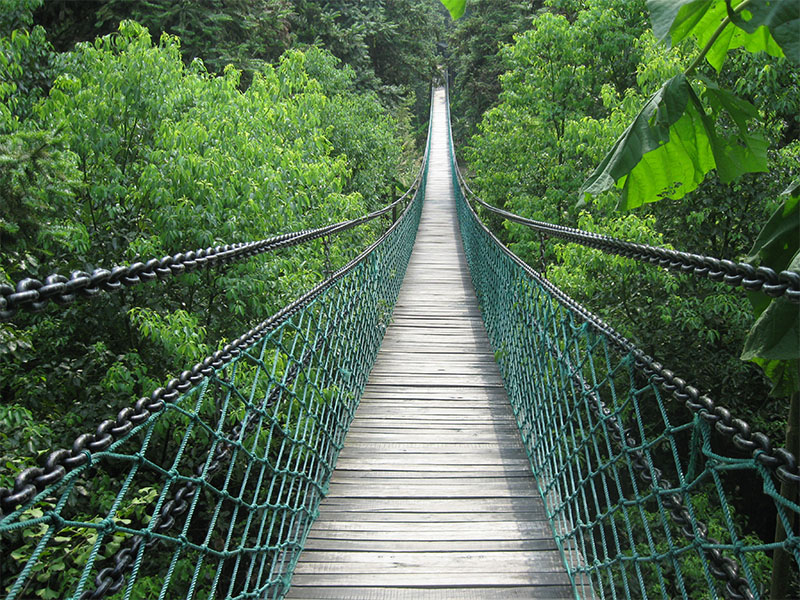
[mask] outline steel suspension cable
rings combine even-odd
[[[148,397],[143,397],[132,407],[126,407],[119,412],[116,418],[103,421],[97,428],[94,434],[84,434],[76,438],[70,450],[60,449],[52,452],[47,456],[43,468],[32,467],[20,472],[15,479],[13,491],[0,487],[0,516],[29,501],[37,492],[62,480],[68,472],[89,462],[91,453],[106,450],[117,439],[125,435],[135,426],[147,420],[150,416],[163,410],[166,402],[171,402],[214,372],[221,369],[240,353],[243,348],[251,346],[292,317],[359,264],[384,240],[397,224],[396,222],[389,230],[354,259],[311,290],[241,336],[168,382],[165,387],[158,388]],[[371,219],[386,213],[416,188],[412,187],[398,200],[381,210],[356,220],[339,223],[322,229],[326,230],[325,235],[332,231],[339,232],[353,227],[365,219]],[[403,214],[410,210],[408,205]]]
[[[214,246],[121,266],[94,269],[91,273],[74,270],[68,277],[54,272],[43,280],[29,277],[22,279],[14,285],[0,284],[0,322],[11,320],[20,309],[35,312],[43,310],[51,302],[60,305],[70,304],[79,298],[93,297],[101,291],[111,292],[157,279],[164,280],[168,278],[204,268],[209,268],[244,261],[262,254],[303,244],[321,238],[338,234],[390,213],[407,200],[417,188],[420,180],[419,174],[411,187],[400,197],[385,207],[354,219],[335,223],[323,227],[282,234],[261,240]]]
[[[694,597],[700,593],[717,597],[713,578],[724,581],[723,595],[733,600],[762,597],[750,557],[769,550],[789,552],[800,566],[800,551],[792,524],[800,511],[797,501],[781,495],[773,478],[798,486],[800,471],[796,456],[784,448],[774,449],[768,437],[759,433],[650,357],[520,259],[497,239],[467,200],[469,192],[456,162],[451,136],[451,160],[461,229],[468,262],[486,325],[566,566],[579,594],[585,584],[602,597]],[[778,518],[787,533],[783,542],[753,544],[742,541],[733,520],[722,478],[727,469],[752,471],[762,483],[765,496],[774,502]],[[710,526],[697,515],[704,493],[717,497],[724,518],[712,537]],[[691,410],[690,422],[674,422],[658,391],[663,390]],[[728,457],[713,448],[712,428],[753,458]],[[698,558],[707,591],[699,592],[691,560]],[[777,296],[789,289],[764,289]],[[688,459],[682,452],[689,434]],[[664,421],[663,425],[645,419],[645,415]],[[717,541],[720,531],[730,542]]]
[[[561,239],[608,253],[675,271],[726,283],[733,287],[741,287],[748,291],[761,291],[771,297],[785,296],[792,303],[800,303],[800,272],[785,270],[778,273],[766,266],[756,267],[750,264],[621,240],[610,236],[526,218],[512,212],[492,206],[480,198],[470,187],[462,173],[458,170],[458,179],[467,197],[487,210],[508,220],[525,226],[546,236]]]
[[[156,584],[162,597],[281,598],[285,594],[299,553],[304,544],[390,317],[411,253],[422,209],[430,134],[416,186],[393,205],[411,196],[400,217],[361,254],[301,297],[160,388],[74,441],[72,448],[50,452],[41,468],[26,469],[15,477],[13,489],[0,489],[0,544],[5,555],[0,564],[0,588],[12,600],[43,593],[71,599],[151,595]],[[99,472],[109,478],[99,485],[103,498],[78,497]],[[150,490],[147,511],[129,519],[142,493]],[[65,567],[47,571],[54,560]]]
[[[732,415],[728,409],[716,404],[713,400],[640,349],[624,336],[548,280],[505,246],[481,220],[476,211],[470,206],[471,213],[497,246],[513,261],[571,312],[612,341],[622,350],[635,356],[638,365],[666,391],[710,423],[739,449],[751,452],[754,458],[775,472],[782,481],[800,483],[800,460],[786,449],[774,446],[765,434],[753,430],[747,422]],[[791,302],[800,302],[800,273],[785,270],[778,276],[772,269],[708,257],[623,241],[604,235],[528,219],[485,203],[470,189],[459,167],[453,150],[451,158],[457,182],[465,198],[469,197],[492,212],[547,234],[611,253],[710,278],[716,281],[723,280],[730,285],[741,285],[750,291],[761,290],[774,298],[785,294]],[[689,267],[698,261],[712,263],[715,269]],[[777,278],[782,281],[778,284],[767,283]],[[734,271],[741,271],[736,275],[728,275]],[[746,272],[750,278],[746,278],[741,272]]]

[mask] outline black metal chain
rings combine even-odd
[[[14,285],[0,284],[0,322],[10,320],[21,309],[33,312],[41,311],[51,302],[66,306],[81,297],[93,297],[101,291],[115,291],[157,279],[163,279],[200,269],[242,261],[261,254],[302,244],[323,237],[337,234],[389,213],[417,187],[420,180],[419,176],[404,195],[383,208],[358,218],[329,225],[324,227],[289,233],[257,241],[215,246],[124,266],[116,266],[110,269],[99,268],[90,273],[82,271],[73,271],[69,277],[55,273],[44,279],[24,278]]]
[[[140,398],[133,407],[126,407],[119,412],[116,419],[104,420],[93,433],[82,434],[75,439],[71,450],[59,449],[50,453],[45,460],[44,467],[30,467],[20,472],[15,478],[13,489],[0,488],[0,519],[32,499],[45,488],[61,481],[67,473],[90,462],[92,453],[104,451],[133,428],[164,409],[166,403],[175,401],[179,396],[228,363],[242,351],[256,343],[304,307],[334,283],[352,270],[376,249],[380,244],[403,220],[399,219],[382,236],[351,261],[311,290],[241,336],[168,382],[166,386],[157,389],[148,397]],[[414,203],[409,201],[404,211],[404,216]],[[411,188],[405,195],[395,202],[400,202],[411,192]],[[378,212],[382,213],[391,209],[390,205]]]
[[[512,221],[526,226],[544,235],[558,238],[613,254],[675,271],[726,283],[733,287],[742,287],[748,291],[760,291],[771,297],[785,296],[790,302],[800,303],[800,271],[786,270],[777,273],[772,269],[764,266],[756,267],[747,263],[738,262],[626,241],[604,235],[530,219],[490,205],[481,199],[471,190],[461,174],[457,171],[462,188],[470,198],[489,211]]]
[[[574,300],[508,249],[480,219],[472,207],[467,204],[472,216],[480,227],[490,236],[500,249],[551,295],[573,314],[606,337],[625,352],[633,355],[637,366],[664,390],[687,407],[693,414],[697,414],[708,422],[737,448],[751,453],[753,458],[774,473],[782,481],[800,483],[800,465],[796,456],[784,447],[775,448],[767,434],[754,430],[745,420],[733,416],[727,408],[717,405],[709,396],[705,395],[641,350],[619,332]]]
[[[638,447],[640,443],[622,425],[617,417],[597,395],[594,390],[570,364],[561,351],[545,335],[547,350],[559,364],[568,364],[570,377],[589,400],[589,409],[597,421],[604,423],[611,439],[618,450],[626,453],[630,458],[632,467],[637,477],[654,491],[673,489],[673,483],[662,476],[662,471],[654,465],[649,464],[646,453]],[[755,596],[747,580],[740,574],[738,562],[715,548],[707,548],[708,544],[716,546],[720,544],[718,540],[708,537],[708,527],[704,522],[692,516],[684,503],[682,496],[677,493],[659,494],[659,495],[672,520],[686,539],[691,541],[700,540],[701,550],[710,561],[710,573],[725,583],[724,594],[728,600],[754,600]]]
[[[400,223],[399,218],[388,228],[384,234],[357,257],[304,296],[226,347],[232,346],[249,335],[254,341],[238,345],[236,353],[230,352],[230,358],[220,357],[217,364],[210,365],[215,370],[231,360],[243,347],[248,347],[289,318],[366,258]],[[124,585],[126,573],[144,542],[149,547],[158,542],[159,538],[149,533],[134,536],[130,545],[119,550],[114,557],[114,566],[101,569],[95,579],[95,590],[85,590],[79,600],[99,600],[121,590]],[[301,360],[290,367],[285,382],[274,387],[271,393],[259,407],[258,413],[280,401],[285,390],[308,365],[315,354],[319,352],[319,345],[327,341],[327,331],[336,327],[343,317],[351,313],[357,299],[361,294],[360,290],[344,310],[336,311],[333,327],[329,324],[324,335],[319,337]],[[176,523],[176,518],[182,516],[188,509],[197,489],[196,481],[191,479],[184,482],[175,494],[174,498],[163,505],[157,519],[156,532],[165,532]],[[215,453],[207,467],[205,462],[198,464],[194,470],[198,478],[215,473],[226,461],[237,442],[253,429],[255,421],[246,418],[233,427],[229,440],[217,445]],[[10,495],[8,489],[0,488],[0,518],[6,502],[13,510],[17,504],[29,501],[37,491],[28,489],[38,485],[36,478],[30,483],[22,482],[22,488],[17,492],[17,482],[26,471],[22,471],[15,481],[14,493]],[[418,178],[405,194],[383,209],[371,214],[378,216],[396,208],[400,202],[406,200],[419,183],[424,172],[427,159],[425,155]],[[264,329],[256,339],[254,332],[269,321],[274,321],[268,329]],[[59,481],[67,473],[59,471],[60,477],[53,475],[46,485]],[[172,396],[168,401],[174,400],[178,393],[184,393],[176,385]],[[403,210],[402,217],[411,207],[410,201]],[[42,469],[37,469],[35,478],[44,474]],[[25,498],[21,500],[14,498],[21,493],[25,494]],[[65,451],[57,451],[48,457],[48,465],[56,453]],[[168,389],[175,379],[163,389]],[[163,399],[159,410],[163,409]]]
[[[724,595],[730,600],[754,600],[755,596],[746,579],[740,574],[738,561],[725,555],[718,548],[708,548],[707,545],[720,545],[719,541],[708,536],[708,526],[698,518],[693,519],[680,494],[670,493],[659,496],[673,521],[685,539],[692,541],[699,540],[701,544],[700,550],[709,558],[710,572],[717,578],[725,582]],[[579,384],[590,401],[589,406],[598,421],[602,421],[609,429],[609,435],[619,450],[625,451],[630,456],[633,469],[640,480],[652,489],[665,491],[673,488],[673,484],[662,476],[662,471],[654,465],[648,463],[645,452],[638,448],[627,452],[625,448],[635,448],[639,445],[637,440],[625,430],[609,408],[595,394],[592,388],[573,372],[572,377]]]
[[[464,195],[465,203],[476,222],[501,250],[569,311],[602,335],[606,336],[623,351],[632,353],[636,365],[646,376],[716,428],[738,448],[751,451],[755,459],[774,471],[781,480],[800,482],[800,469],[796,457],[784,448],[773,450],[769,438],[763,433],[753,432],[745,421],[733,417],[727,409],[715,405],[713,401],[637,348],[626,338],[550,282],[507,248],[480,219]],[[536,228],[540,233],[570,239],[567,235],[576,233],[605,242],[617,242],[627,247],[622,252],[599,246],[592,247],[628,257],[626,252],[634,250],[629,257],[721,281],[753,291],[760,289],[773,298],[785,294],[791,302],[800,302],[800,274],[787,270],[778,275],[771,269],[726,261],[616,240],[609,237],[533,221],[488,205],[471,191],[459,169],[453,152],[453,162],[459,186],[487,209],[527,225],[531,223],[552,227],[553,231]],[[700,538],[704,542],[702,550],[711,561],[710,570],[715,577],[726,581],[724,593],[731,600],[750,600],[755,597],[746,579],[740,575],[737,562],[715,548],[705,548],[706,544],[718,545],[718,541],[708,536],[708,527],[698,520],[692,528],[692,517],[679,494],[666,494],[661,499],[686,539],[693,540]],[[593,389],[579,378],[574,371],[571,376],[591,400],[590,409],[598,420],[604,421],[611,426],[610,435],[620,448],[638,446],[637,441],[624,430],[612,412],[594,393]],[[670,490],[673,484],[662,477],[662,473],[657,467],[648,465],[644,451],[632,450],[632,465],[639,478],[654,488]],[[646,255],[654,250],[653,259]],[[736,272],[737,267],[743,267],[743,272]],[[705,258],[713,262],[703,265]],[[701,259],[700,265],[692,261]]]

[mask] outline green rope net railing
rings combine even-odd
[[[77,439],[72,462],[59,471],[60,479],[14,510],[0,515],[0,590],[7,600],[66,598],[76,599],[282,598],[328,482],[392,312],[416,236],[424,195],[427,165],[425,158],[416,192],[398,221],[361,255],[302,297],[128,411],[125,431],[114,431],[114,441],[106,447],[90,435]],[[87,496],[82,482],[99,477],[106,479],[101,497]],[[118,427],[111,419],[103,432]]]
[[[790,568],[780,576],[797,581],[800,558],[800,537],[797,532],[800,509],[797,502],[796,458],[783,450],[742,452],[753,447],[748,427],[633,346],[627,340],[568,297],[504,247],[478,217],[464,197],[451,140],[451,164],[460,225],[466,256],[491,344],[494,349],[552,529],[577,598],[769,598],[772,553],[788,552]],[[769,544],[743,532],[741,525],[748,516],[736,513],[734,497],[742,486],[752,486],[775,511],[786,538]],[[789,496],[779,491],[782,484],[795,490]]]

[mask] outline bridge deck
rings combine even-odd
[[[443,91],[436,92],[431,164],[420,231],[393,317],[324,501],[296,569],[288,599],[416,599],[573,598],[572,592],[544,514],[476,302],[459,238],[448,159],[446,119]]]

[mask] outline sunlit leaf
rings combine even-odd
[[[445,6],[454,20],[460,18],[464,14],[466,5],[466,0],[441,0],[443,5]]]
[[[650,12],[652,28],[656,37],[669,43],[677,43],[686,37],[704,18],[712,6],[719,0],[648,0],[647,4]]]
[[[650,98],[632,123],[623,133],[606,156],[583,186],[581,192],[586,195],[596,195],[612,188],[618,180],[621,185],[627,176],[639,163],[644,155],[657,149],[666,144],[670,138],[670,128],[681,119],[688,103],[688,83],[684,75],[678,75],[668,81]]]
[[[786,57],[793,62],[800,64],[800,9],[796,0],[751,0],[747,5],[746,9],[734,16],[733,21],[739,27],[752,34],[757,33],[760,27],[767,27],[771,35],[783,51]]]
[[[706,119],[715,121],[724,114],[732,120],[735,125],[731,134],[727,136],[719,132],[713,121],[707,130],[720,180],[724,183],[730,183],[746,172],[764,172],[768,170],[767,157],[768,141],[759,133],[750,131],[749,122],[758,118],[758,111],[754,106],[729,91],[723,89],[710,80],[704,80],[705,90],[703,95],[712,111]]]
[[[717,35],[705,59],[719,72],[729,50],[742,47],[751,52],[764,51],[776,57],[796,53],[797,33],[799,26],[796,6],[792,15],[788,5],[794,0],[771,2],[756,0],[750,2],[747,9],[756,11],[760,17],[745,21],[744,17],[751,14],[744,10],[720,32],[719,28],[730,15],[725,0],[648,0],[653,29],[658,38],[676,44],[690,37],[694,37],[699,48],[704,48]],[[793,30],[794,40],[786,33]],[[782,6],[777,8],[768,5]]]
[[[696,188],[710,170],[717,168],[722,182],[731,182],[745,172],[766,171],[766,142],[760,135],[749,132],[748,121],[757,115],[750,104],[709,82],[705,92],[710,110],[710,115],[683,74],[667,81],[661,89],[649,99],[642,110],[583,186],[584,198],[607,191],[615,185],[623,190],[620,208],[629,209],[667,197],[678,200]],[[724,112],[735,125],[728,136],[716,132],[715,123]]]

